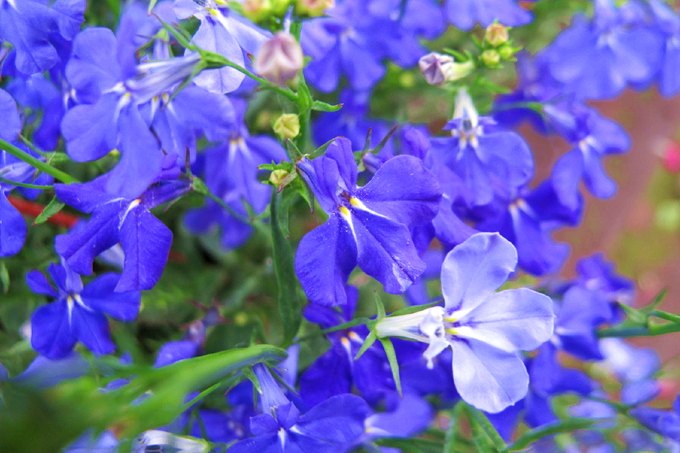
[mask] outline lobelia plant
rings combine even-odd
[[[679,14],[660,0],[519,2],[512,0],[163,0],[116,2],[0,0],[0,401],[0,451],[309,453],[377,452],[470,452],[677,451],[680,447],[680,407],[669,371],[653,348],[639,348],[624,339],[680,332],[680,315],[658,309],[666,292],[640,308],[635,281],[622,276],[602,252],[577,259],[574,278],[564,278],[570,246],[553,240],[552,232],[582,225],[589,198],[611,199],[624,182],[605,167],[606,158],[629,151],[633,134],[588,102],[617,98],[628,86],[639,92],[655,85],[662,96],[673,97],[680,88]],[[558,136],[565,144],[548,169],[520,125],[526,120],[541,134]]]

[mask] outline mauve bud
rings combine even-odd
[[[509,38],[508,31],[507,27],[497,23],[488,26],[485,32],[485,41],[495,47],[497,47],[507,42]]]
[[[334,0],[295,0],[295,12],[297,15],[309,17],[315,17],[322,16],[326,10],[334,6],[335,3]]]
[[[452,57],[433,52],[422,57],[419,61],[419,66],[427,82],[431,84],[438,84],[447,81],[454,81],[464,77],[470,73],[474,68],[474,64],[470,61],[462,63],[456,63]]]
[[[277,32],[274,37],[263,44],[257,54],[254,64],[254,68],[257,74],[277,83],[281,83],[294,77],[303,66],[304,59],[301,47],[293,36],[284,32]]]

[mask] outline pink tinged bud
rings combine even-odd
[[[663,153],[662,160],[662,164],[665,170],[672,173],[680,173],[680,146],[677,142],[673,141],[668,144]]]
[[[301,47],[293,36],[284,32],[277,32],[274,37],[263,44],[257,54],[254,65],[255,72],[268,79],[277,83],[281,83],[294,77],[303,66],[304,60]]]
[[[488,26],[485,32],[485,41],[495,47],[499,46],[507,42],[509,38],[508,31],[507,27],[497,23]]]

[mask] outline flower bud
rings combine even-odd
[[[508,33],[508,28],[498,23],[495,23],[488,26],[485,32],[485,36],[484,38],[486,42],[495,47],[497,47],[507,42],[509,38]]]
[[[498,52],[501,58],[501,59],[505,60],[509,59],[515,54],[518,49],[514,48],[510,45],[504,45],[498,49]]]
[[[427,82],[431,84],[438,84],[447,81],[454,81],[462,78],[468,75],[474,68],[474,64],[470,61],[460,63],[456,63],[452,57],[433,52],[422,57],[419,61],[420,68]]]
[[[495,50],[486,50],[481,54],[481,59],[485,65],[489,67],[493,67],[498,65],[500,61],[500,57],[499,53]]]
[[[249,19],[254,22],[259,22],[271,15],[272,11],[272,4],[271,0],[246,0],[242,6],[242,11],[243,15]]]
[[[295,138],[299,134],[300,128],[299,117],[295,114],[289,114],[283,114],[278,118],[274,124],[273,128],[275,133],[283,140]]]
[[[315,17],[322,16],[327,9],[334,6],[334,0],[295,0],[295,13],[300,16]]]
[[[290,173],[285,170],[284,170],[278,169],[280,170],[275,170],[271,173],[269,178],[269,182],[276,187],[280,187],[283,182],[289,174]]]
[[[284,32],[277,32],[274,37],[263,44],[257,54],[254,64],[254,68],[257,73],[262,76],[277,83],[281,83],[289,79],[293,78],[302,67],[304,62],[302,50],[299,44],[293,36]]]

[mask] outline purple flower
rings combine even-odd
[[[90,219],[83,227],[64,235],[57,236],[55,243],[56,250],[76,272],[85,275],[92,274],[92,264],[95,257],[119,242],[125,254],[123,272],[120,280],[116,286],[115,291],[126,291],[152,288],[160,278],[168,256],[172,242],[172,232],[149,212],[151,208],[172,200],[187,192],[190,187],[188,180],[163,181],[153,185],[137,198],[127,198],[110,195],[105,189],[111,174],[106,174],[89,183],[83,184],[55,185],[57,195],[62,201],[84,212],[93,213]]]
[[[13,45],[16,52],[16,58],[15,63],[18,70],[25,74],[32,74],[48,70],[61,61],[58,49],[63,43],[72,40],[79,30],[84,18],[86,0],[57,0],[50,5],[45,2],[36,0],[9,0],[0,2],[0,42],[6,41]]]
[[[262,414],[250,418],[250,430],[255,437],[240,441],[230,447],[230,453],[278,453],[306,451],[325,453],[333,453],[343,451],[343,446],[357,439],[364,431],[364,423],[369,411],[368,405],[359,397],[349,394],[334,396],[317,405],[307,412],[301,415],[297,407],[284,396],[270,372],[263,364],[257,364],[253,368],[261,387]]]
[[[579,205],[579,187],[581,179],[592,194],[600,198],[609,198],[616,193],[616,184],[604,171],[602,160],[605,156],[622,153],[628,150],[630,146],[630,138],[623,128],[617,123],[601,116],[596,110],[585,107],[580,104],[574,104],[571,109],[575,124],[566,138],[577,146],[561,157],[554,165],[551,177],[554,188],[561,203],[573,209]]]
[[[488,27],[496,20],[504,25],[514,27],[529,24],[532,20],[532,14],[518,6],[514,0],[446,0],[443,7],[448,21],[458,28],[465,31],[469,31],[478,23],[483,27]]]
[[[458,176],[469,191],[468,203],[472,206],[490,204],[496,196],[506,197],[516,189],[529,181],[533,174],[534,164],[530,148],[524,140],[515,132],[499,130],[495,127],[495,123],[490,117],[479,117],[470,97],[465,90],[461,90],[457,98],[454,119],[449,122],[445,129],[451,130],[452,138],[432,138],[433,152],[438,154],[441,160]]]
[[[62,258],[62,265],[49,264],[48,271],[52,280],[57,285],[57,291],[52,287],[44,275],[38,271],[32,271],[26,275],[26,282],[33,292],[54,297],[56,301],[38,308],[31,317],[31,345],[36,351],[50,359],[66,358],[78,340],[96,354],[100,355],[112,353],[116,347],[111,341],[106,314],[124,321],[131,321],[136,317],[140,307],[140,291],[114,292],[119,280],[119,275],[114,273],[103,274],[84,287],[79,275],[74,272]]]
[[[383,318],[376,326],[377,337],[399,336],[429,343],[424,355],[428,360],[428,366],[433,367],[432,359],[449,347],[453,352],[453,377],[456,388],[462,399],[480,409],[492,413],[497,413],[521,400],[527,393],[529,376],[522,360],[517,352],[536,349],[552,336],[554,317],[551,298],[526,288],[495,292],[514,270],[517,263],[517,252],[512,244],[497,234],[479,233],[453,249],[447,256],[442,267],[441,280],[445,306],[430,308],[414,314]]]
[[[329,217],[325,223],[302,238],[296,255],[295,268],[305,293],[312,302],[324,305],[341,305],[347,302],[345,287],[349,274],[357,264],[362,270],[382,283],[388,293],[401,294],[425,271],[425,265],[419,257],[408,228],[430,222],[436,215],[441,195],[437,181],[418,158],[410,156],[398,156],[386,162],[365,187],[357,187],[357,167],[349,140],[339,137],[329,146],[326,155],[311,161],[305,158],[297,166],[314,192],[319,203]]]
[[[661,94],[666,97],[672,97],[676,95],[680,92],[680,18],[676,12],[663,2],[656,0],[650,0],[648,4],[656,23],[657,28],[661,31],[666,41],[663,50],[662,62],[660,70],[658,74],[658,87]]]
[[[632,409],[630,413],[640,424],[666,438],[675,442],[680,443],[680,396],[677,396],[673,404],[673,410],[669,411],[653,408],[643,407]]]
[[[592,99],[608,99],[618,96],[628,84],[644,85],[650,82],[660,69],[663,47],[663,35],[656,29],[645,26],[643,14],[637,10],[637,6],[631,3],[617,8],[612,0],[596,0],[595,5],[595,16],[593,20],[588,20],[582,15],[575,16],[570,27],[559,34],[553,43],[545,50],[552,76],[566,85],[568,90],[583,98]]]
[[[220,2],[213,0],[196,1],[192,0],[175,0],[173,6],[178,19],[186,19],[193,16],[200,20],[200,25],[193,38],[193,43],[201,49],[218,53],[225,57],[230,61],[243,67],[245,67],[244,52],[251,55],[256,55],[262,45],[266,41],[272,37],[271,33],[256,26],[245,18],[234,14]],[[203,71],[193,80],[199,86],[211,92],[223,94],[236,90],[241,84],[245,76],[243,73],[228,67]],[[187,49],[187,54],[191,52]]]

